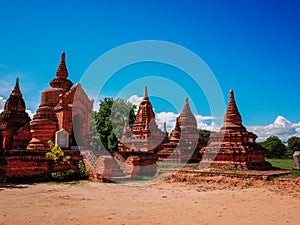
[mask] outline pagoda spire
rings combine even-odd
[[[146,100],[148,100],[148,93],[147,86],[145,86],[144,89],[144,95],[143,99]]]
[[[73,83],[69,80],[67,79],[68,77],[68,73],[65,60],[65,52],[62,52],[61,57],[60,63],[58,68],[56,72],[56,78],[55,78],[50,82],[50,86],[53,88],[62,88],[68,90],[72,87]]]
[[[151,127],[152,126],[148,124],[152,121],[155,121],[155,116],[152,105],[148,97],[148,93],[147,86],[145,86],[144,91],[144,96],[140,104],[136,115],[136,119],[134,124],[133,125],[132,130],[133,136],[143,139],[148,137],[150,134],[149,130]],[[146,135],[143,136],[141,135],[142,133]]]
[[[192,114],[189,103],[188,97],[186,97],[183,109],[180,115],[183,116],[190,116]]]
[[[192,112],[190,108],[188,97],[186,97],[183,109],[181,113],[180,112],[181,129],[183,129],[187,127],[192,128],[190,127],[197,128],[197,124],[196,119]]]
[[[16,83],[13,90],[12,91],[9,97],[5,103],[4,110],[5,112],[16,111],[25,112],[25,103],[23,99],[22,94],[20,90],[19,84],[19,80],[17,77],[16,82]]]
[[[163,127],[163,131],[166,132],[167,132],[167,129],[166,122],[164,122]]]
[[[189,101],[188,102],[188,97],[186,97],[184,106],[183,110],[190,110]]]
[[[224,125],[225,127],[234,126],[242,126],[242,119],[237,107],[234,96],[234,93],[232,89],[230,89],[230,96],[226,113],[224,117]]]
[[[56,73],[56,77],[58,78],[62,78],[66,79],[68,76],[68,72],[66,67],[65,58],[65,52],[62,52],[61,56],[61,60],[58,68]]]
[[[15,96],[22,97],[22,94],[20,90],[19,83],[19,78],[16,78],[16,83],[13,90],[11,94],[11,96]]]
[[[20,90],[19,84],[19,80],[17,77],[16,83],[9,97],[5,103],[4,110],[0,114],[0,137],[1,135],[0,148],[3,149],[12,149],[15,144],[14,135],[16,135],[18,130],[30,122],[30,118],[27,112],[25,112],[26,108],[25,103]]]

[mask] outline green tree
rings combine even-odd
[[[92,140],[91,143],[91,148],[95,150],[99,150],[104,149],[104,147],[101,141],[101,139],[100,135],[97,130],[96,123],[96,118],[99,112],[93,111],[91,117],[91,130],[90,132]]]
[[[207,130],[204,130],[200,129],[199,132],[200,138],[203,142],[204,146],[207,146],[209,141],[209,138],[212,132]]]
[[[267,157],[272,158],[282,158],[286,156],[287,148],[280,139],[276,136],[271,136],[267,138],[266,141],[259,143],[260,145],[268,150],[268,154]]]
[[[105,98],[100,101],[100,107],[98,112],[93,112],[91,123],[92,147],[97,150],[106,149],[110,151],[116,151],[118,146],[117,143],[118,138],[120,138],[124,127],[125,121],[129,121],[128,122],[131,127],[135,121],[135,115],[134,111],[136,106],[119,98],[115,99],[109,98]]]
[[[287,157],[292,157],[294,151],[300,151],[300,137],[292,137],[288,139],[287,144],[288,142],[288,148],[287,146],[288,151],[287,153]]]

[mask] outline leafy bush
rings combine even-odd
[[[87,179],[89,175],[90,171],[87,169],[86,169],[82,160],[80,160],[78,164],[78,168],[81,180],[82,179]]]
[[[52,171],[51,176],[55,181],[68,181],[80,178],[81,179],[87,179],[89,175],[89,170],[86,169],[84,165],[82,160],[79,160],[77,167],[78,168],[74,168],[64,171],[53,172]],[[48,142],[49,148],[50,146],[51,151],[46,153],[46,157],[52,160],[50,164],[50,168],[55,168],[53,167],[59,164],[68,164],[72,167],[70,163],[70,156],[65,156],[65,154],[63,150],[58,145],[54,145],[54,144],[50,139]]]
[[[54,145],[54,144],[50,139],[48,142],[49,148],[50,146],[51,151],[46,153],[46,157],[49,159],[52,159],[54,161],[54,165],[61,164],[70,163],[69,160],[70,160],[70,156],[64,156],[64,151],[58,145]]]
[[[69,181],[74,179],[75,177],[75,171],[72,169],[69,170],[56,172],[52,172],[51,175],[52,178],[56,181]]]

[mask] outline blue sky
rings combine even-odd
[[[161,40],[175,43],[189,49],[203,59],[218,81],[227,103],[229,88],[234,89],[237,103],[245,125],[249,126],[266,125],[271,124],[279,114],[293,123],[300,122],[300,101],[298,92],[300,81],[300,1],[293,0],[283,1],[188,1],[121,1],[12,1],[1,1],[0,14],[0,96],[6,100],[15,81],[16,76],[20,77],[21,88],[28,108],[34,112],[38,106],[41,91],[47,87],[55,75],[61,52],[65,50],[69,77],[75,83],[80,81],[87,68],[101,55],[117,46],[131,42],[145,40]],[[168,78],[184,76],[181,70],[156,63],[133,66],[120,70],[111,81],[118,81],[107,84],[101,95],[115,97],[124,86],[124,82],[129,82],[144,76],[159,76]],[[194,90],[192,83],[186,80],[175,80],[174,81],[188,91],[196,104],[195,109],[201,115],[210,115],[210,110],[205,94],[198,90]],[[176,111],[171,105],[161,100],[153,98],[153,105],[157,111]],[[141,96],[143,87],[130,93]],[[178,104],[183,105],[184,96],[178,96]],[[147,84],[151,95],[151,84]],[[126,80],[129,74],[133,76]],[[131,94],[127,91],[125,97]]]

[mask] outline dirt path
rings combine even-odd
[[[121,224],[213,224],[299,224],[300,202],[299,196],[291,195],[288,190],[272,189],[268,187],[228,188],[221,190],[213,190],[198,184],[191,185],[180,183],[151,183],[107,184],[92,182],[82,182],[74,184],[45,184],[0,186],[0,225],[15,224],[27,224]]]

